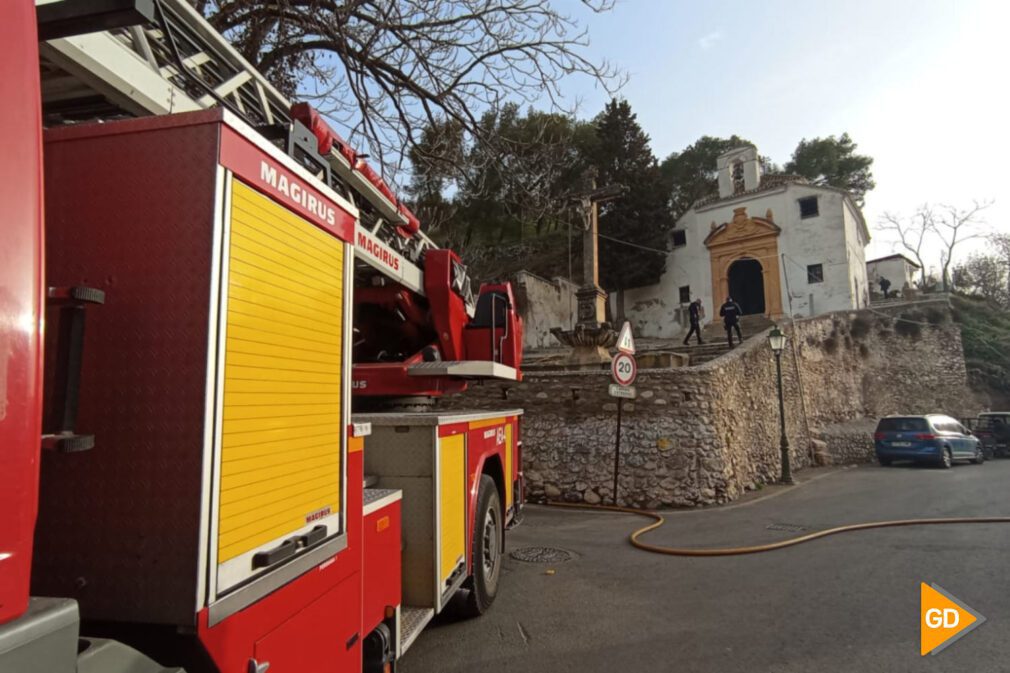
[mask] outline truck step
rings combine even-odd
[[[431,621],[434,616],[434,609],[403,606],[401,609],[401,655],[407,651],[427,624]]]

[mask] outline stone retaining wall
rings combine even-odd
[[[873,462],[876,458],[873,436],[878,419],[862,419],[852,422],[832,425],[822,428],[819,432],[813,431],[814,436],[823,442],[826,455],[825,464],[846,465]]]
[[[762,334],[720,358],[693,368],[641,370],[636,383],[639,399],[624,404],[618,503],[647,508],[714,504],[733,500],[745,491],[778,479],[780,458],[778,408],[774,359]],[[786,423],[793,465],[799,469],[811,463],[811,440],[826,425],[893,413],[962,412],[969,401],[959,330],[952,324],[946,302],[831,314],[783,326],[791,341],[782,361],[786,408]],[[524,468],[530,500],[561,499],[593,503],[612,500],[616,403],[607,393],[609,373],[560,371],[529,374],[522,383],[506,385],[487,383],[440,402],[443,408],[492,408],[523,407]]]

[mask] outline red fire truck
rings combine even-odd
[[[498,589],[505,529],[517,521],[522,499],[520,409],[475,413],[439,410],[431,401],[479,379],[520,379],[522,328],[509,285],[485,285],[475,294],[459,256],[426,238],[417,219],[360,156],[307,105],[291,105],[182,0],[10,0],[0,6],[0,100],[4,100],[0,189],[5,207],[0,267],[0,673],[141,672],[299,673],[391,670],[425,625],[453,600],[473,616],[488,610]]]

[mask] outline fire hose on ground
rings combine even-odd
[[[926,525],[975,524],[1010,523],[1010,516],[996,517],[963,517],[890,520],[851,524],[830,528],[787,539],[763,544],[739,547],[707,548],[682,548],[651,544],[640,540],[642,536],[663,526],[665,522],[664,516],[658,512],[611,505],[591,505],[575,503],[553,503],[548,506],[578,509],[609,511],[635,515],[653,519],[652,523],[638,529],[631,533],[628,540],[632,546],[647,552],[673,556],[692,557],[709,557],[742,555],[767,552],[794,546],[841,533],[884,528]]]

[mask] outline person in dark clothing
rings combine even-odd
[[[689,306],[689,311],[690,329],[683,342],[687,346],[692,335],[696,335],[699,346],[704,343],[702,339],[700,322],[703,316],[703,312],[702,300],[699,298],[693,301]]]
[[[889,289],[892,283],[885,277],[880,277],[878,282],[882,292],[884,299],[889,299]]]
[[[742,314],[742,309],[731,297],[727,297],[725,303],[721,306],[719,314],[723,318],[728,340],[729,346],[733,348],[733,330],[735,330],[738,338],[738,341],[742,343],[742,334],[739,325],[739,319]]]

